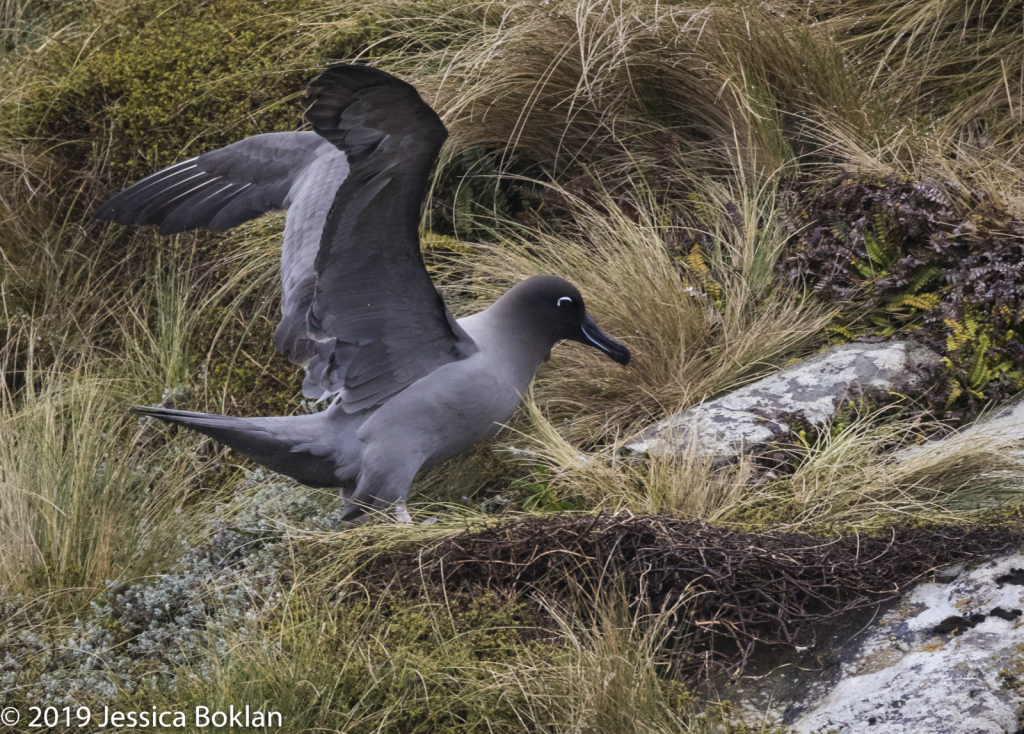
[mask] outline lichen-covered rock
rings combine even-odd
[[[843,401],[865,397],[885,401],[891,400],[893,395],[918,395],[927,387],[926,368],[937,367],[941,358],[930,349],[910,342],[890,342],[881,344],[851,344],[841,345],[713,401],[682,411],[642,432],[625,446],[630,453],[669,456],[683,453],[695,439],[699,452],[722,462],[730,460],[745,450],[752,450],[788,433],[794,418],[812,425],[821,425],[830,419]]]
[[[899,463],[920,458],[934,459],[947,456],[962,450],[972,444],[978,447],[987,446],[993,449],[1008,449],[1018,442],[1024,441],[1024,400],[1018,400],[1001,408],[992,415],[977,422],[948,437],[905,448],[895,454],[893,459]]]
[[[836,732],[844,734],[998,734],[1019,732],[1024,721],[1024,555],[1017,553],[966,570],[960,566],[937,575],[934,582],[921,584],[879,619],[837,630],[820,631],[818,646],[785,660],[773,655],[772,661],[762,661],[772,672],[741,683],[730,696],[743,710],[759,717],[768,708],[772,717],[801,734]]]

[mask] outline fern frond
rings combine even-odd
[[[855,335],[850,330],[843,326],[837,325],[831,325],[826,327],[825,330],[832,335],[841,339],[839,343],[843,343],[855,340]]]
[[[884,268],[888,264],[887,255],[883,245],[869,232],[864,232],[865,247],[870,261],[880,268]]]
[[[721,287],[714,279],[711,269],[704,258],[700,250],[700,246],[695,244],[688,254],[683,259],[684,266],[695,276],[707,293],[716,303],[720,301],[722,296],[722,291]]]
[[[703,257],[700,251],[699,245],[694,245],[687,256],[684,259],[684,264],[689,270],[698,275],[705,278],[710,277],[711,273],[710,269]]]
[[[986,365],[985,357],[989,344],[989,339],[987,335],[982,335],[975,350],[971,367],[968,373],[967,380],[968,385],[973,389],[977,389],[988,383],[990,376],[990,372]]]
[[[868,266],[854,259],[851,263],[860,273],[865,279],[873,279],[875,276],[875,271]]]
[[[935,307],[941,300],[937,294],[925,294],[920,296],[908,294],[894,298],[886,304],[886,308],[891,309],[895,309],[908,307],[923,311],[927,311]]]
[[[873,217],[873,221],[875,228],[875,232],[877,236],[886,250],[892,249],[892,242],[891,244],[888,222],[888,217],[885,211],[876,205]]]
[[[442,235],[430,232],[422,236],[420,241],[422,250],[436,251],[439,250],[464,254],[471,254],[476,253],[474,249],[463,244],[463,241],[457,238],[446,235]]]
[[[959,381],[952,379],[951,382],[951,390],[946,402],[945,407],[948,410],[953,404],[963,393],[963,389]]]
[[[923,288],[938,277],[942,273],[942,269],[937,265],[929,265],[918,272],[910,282],[907,289],[908,295],[915,295]]]

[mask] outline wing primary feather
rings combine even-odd
[[[160,230],[161,234],[169,235],[203,226],[219,212],[224,193],[229,190],[235,188],[235,184],[227,184],[206,195],[198,202],[188,198],[182,202],[174,209],[164,215]],[[216,198],[221,195],[221,199]]]
[[[177,192],[183,187],[187,187],[190,182],[204,177],[208,174],[201,172],[182,179],[170,182],[167,186],[156,190],[147,198],[138,203],[132,202],[133,216],[137,223],[148,224],[153,222],[145,221],[151,216],[153,212],[159,210],[164,204],[177,198]]]
[[[201,206],[205,203],[212,198],[225,191],[235,186],[235,184],[227,183],[220,189],[214,192],[207,195],[202,199],[194,204],[197,207]]]
[[[217,183],[219,179],[210,179],[202,182],[192,188],[178,194],[162,203],[160,209],[171,205],[183,198],[191,195],[209,186]]]
[[[219,211],[207,225],[210,230],[216,232],[235,226],[239,222],[236,220],[237,214],[232,206],[236,207],[240,203],[244,205],[244,201],[239,201],[239,197],[248,189],[253,185],[250,183],[239,187],[237,191],[231,192],[230,196],[226,197]],[[240,220],[245,221],[246,217]]]
[[[171,234],[204,225],[214,231],[220,231],[240,223],[236,221],[224,226],[224,219],[232,220],[230,216],[221,217],[227,206],[251,184],[240,186],[229,183],[197,202],[185,201],[176,209],[165,216],[165,223],[161,228],[162,234]],[[183,218],[178,220],[179,215]]]
[[[187,171],[199,167],[195,164],[177,171],[178,166],[174,166],[168,169],[153,174],[111,198],[97,213],[98,217],[112,213],[117,207],[125,205],[146,193],[151,188],[167,181]]]

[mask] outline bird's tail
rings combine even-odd
[[[133,405],[129,407],[129,412],[185,426],[215,439],[258,463],[275,471],[292,477],[304,484],[315,487],[338,487],[344,478],[338,476],[338,463],[332,446],[326,442],[328,425],[325,414],[266,418],[245,418]]]

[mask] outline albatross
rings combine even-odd
[[[595,348],[623,366],[630,361],[630,350],[601,331],[587,312],[578,288],[550,274],[523,279],[483,311],[455,320],[425,268],[418,239],[421,210],[431,171],[448,133],[442,121],[413,86],[378,69],[358,64],[330,66],[308,86],[303,99],[304,116],[312,130],[257,135],[155,172],[104,202],[94,216],[124,225],[156,225],[164,235],[200,228],[221,232],[273,210],[287,210],[281,258],[281,320],[273,336],[276,349],[307,369],[302,388],[305,397],[330,402],[320,413],[279,417],[237,417],[132,405],[132,412],[188,427],[209,436],[262,465],[312,487],[339,487],[345,503],[344,520],[357,520],[371,510],[392,510],[397,520],[409,522],[406,499],[414,477],[493,436],[513,414],[536,371],[560,340],[573,340]]]

